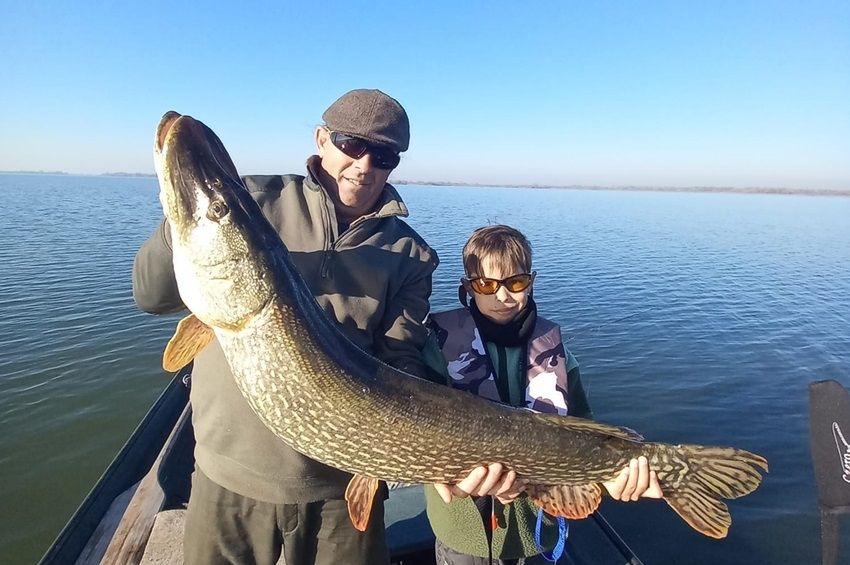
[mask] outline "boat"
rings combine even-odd
[[[176,374],[39,562],[43,565],[134,564],[141,563],[182,564],[182,524],[191,486],[194,443],[189,396],[192,369],[190,364]],[[391,489],[385,508],[385,523],[392,565],[434,565],[434,538],[425,513],[425,501],[421,485],[403,485]],[[640,561],[600,513],[596,512],[589,519],[571,522],[564,560],[572,565],[642,565]]]

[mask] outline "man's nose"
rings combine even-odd
[[[361,170],[370,170],[373,166],[373,160],[371,152],[367,151],[357,159],[354,161]]]

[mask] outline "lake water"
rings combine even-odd
[[[535,247],[535,296],[542,314],[561,323],[571,351],[577,356],[597,419],[634,428],[655,441],[733,445],[765,455],[771,470],[756,493],[730,503],[733,523],[728,539],[714,541],[693,532],[663,502],[649,501],[628,505],[604,502],[606,515],[645,563],[816,563],[819,559],[819,526],[815,487],[808,446],[807,385],[813,380],[833,378],[850,385],[850,198],[732,194],[595,191],[412,186],[399,188],[413,213],[409,221],[441,254],[432,303],[434,309],[453,308],[461,269],[460,249],[473,228],[490,222],[509,223],[526,232]],[[161,218],[155,179],[0,174],[0,411],[0,553],[3,562],[30,563],[43,553],[170,378],[160,368],[161,351],[179,317],[154,317],[137,312],[132,301],[130,275],[134,253]],[[850,556],[850,536],[844,524],[844,557]]]

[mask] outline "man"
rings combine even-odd
[[[245,176],[245,184],[285,243],[311,291],[330,318],[337,321],[342,331],[363,349],[397,368],[419,375],[424,373],[421,355],[426,333],[422,323],[428,313],[432,274],[438,263],[437,255],[403,219],[408,210],[387,179],[409,144],[409,122],[404,108],[394,99],[379,90],[353,90],[340,97],[323,114],[324,124],[314,131],[318,155],[308,158],[306,175]],[[383,525],[383,498],[379,493],[367,532],[357,532],[349,519],[343,493],[352,475],[329,467],[295,452],[265,428],[241,395],[219,345],[216,340],[195,359],[191,395],[196,441],[196,465],[185,526],[184,549],[186,563],[276,563],[282,554],[288,565],[336,563],[376,564],[389,562]],[[133,274],[134,300],[143,311],[161,314],[185,309],[175,283],[168,226],[164,222],[137,253]]]

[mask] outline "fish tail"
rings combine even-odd
[[[666,501],[690,526],[707,536],[720,539],[727,535],[731,520],[727,506],[721,499],[733,499],[748,494],[757,488],[762,480],[761,471],[768,471],[767,459],[745,450],[727,447],[707,447],[694,445],[662,446],[650,462],[650,466],[656,470]]]

